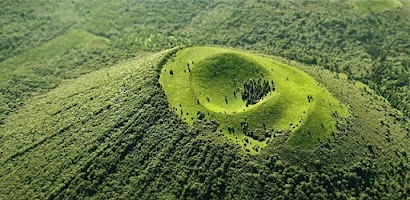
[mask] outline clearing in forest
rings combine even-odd
[[[348,114],[348,108],[337,100],[323,87],[319,83],[302,71],[273,59],[265,56],[225,48],[211,47],[190,47],[178,51],[162,68],[160,82],[167,96],[170,105],[181,118],[191,125],[196,119],[205,120],[214,120],[219,124],[217,132],[222,133],[229,140],[238,144],[246,151],[252,154],[258,153],[260,149],[271,143],[282,141],[290,145],[306,147],[311,147],[321,140],[335,132],[337,128],[337,123],[343,123]]]
[[[352,6],[354,10],[362,14],[379,13],[389,11],[403,7],[403,4],[398,0],[348,0],[349,4]]]

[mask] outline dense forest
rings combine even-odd
[[[410,37],[410,1],[401,0],[401,7],[391,11],[362,13],[353,8],[351,1],[265,1],[261,0],[239,1],[192,1],[74,0],[66,1],[26,0],[18,1],[4,0],[0,5],[0,199],[406,199],[410,197]],[[216,131],[218,124],[199,115],[190,127],[169,106],[166,95],[158,81],[162,66],[171,59],[178,49],[168,50],[176,46],[214,45],[235,48],[272,56],[303,70],[325,87],[338,99],[349,106],[352,116],[326,139],[313,148],[302,148],[286,145],[279,139],[270,144],[257,155],[249,155],[234,144],[222,139],[222,135]],[[274,90],[274,83],[263,79],[263,84],[250,81],[244,85],[245,102],[252,104]],[[306,101],[314,101],[314,97],[307,97]]]
[[[154,51],[185,44],[215,44],[242,48],[284,57],[311,65],[318,65],[336,72],[343,72],[352,78],[366,83],[378,93],[386,98],[397,108],[409,116],[409,96],[410,74],[409,43],[407,33],[410,32],[408,16],[409,2],[404,0],[402,9],[396,12],[371,13],[365,16],[355,12],[346,1],[308,1],[304,2],[292,1],[281,2],[275,1],[224,2],[218,1],[178,1],[174,2],[164,1],[147,1],[137,2],[125,0],[101,3],[95,0],[86,2],[78,1],[47,2],[43,1],[20,3],[2,3],[1,21],[2,27],[0,60],[16,55],[54,38],[69,29],[78,28],[111,40],[110,51],[81,52],[86,57],[93,57],[93,61],[97,62],[105,58],[115,62],[118,57],[124,58],[135,56],[135,52],[146,51]],[[103,65],[108,62],[104,61],[95,65]]]
[[[255,104],[264,97],[271,92],[275,90],[274,82],[273,81],[269,82],[269,80],[261,78],[255,80],[251,79],[247,81],[244,82],[242,92],[241,90],[242,96],[242,100],[245,102],[247,106],[253,104]]]

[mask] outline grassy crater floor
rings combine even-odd
[[[163,66],[160,79],[160,83],[165,91],[170,105],[181,118],[191,125],[198,119],[213,120],[219,124],[218,132],[223,134],[226,139],[239,145],[246,151],[252,154],[257,154],[264,146],[278,142],[285,142],[290,145],[308,148],[312,147],[318,142],[335,132],[338,124],[343,124],[349,115],[348,108],[332,96],[323,86],[308,75],[300,70],[265,56],[231,49],[215,47],[191,47],[180,50]],[[262,79],[274,84],[275,89],[266,94],[254,104],[246,105],[241,93],[244,83],[250,79],[255,80]]]

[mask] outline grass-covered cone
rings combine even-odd
[[[201,118],[216,120],[219,125],[218,132],[222,132],[227,139],[242,146],[244,150],[253,154],[258,153],[260,149],[271,143],[284,141],[291,145],[306,147],[312,147],[319,141],[325,138],[337,129],[337,123],[344,123],[344,119],[348,116],[348,109],[337,100],[323,87],[306,73],[271,58],[250,53],[223,48],[209,47],[193,47],[180,50],[162,69],[160,80],[171,106],[187,123],[192,125],[194,120]]]

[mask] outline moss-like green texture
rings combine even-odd
[[[350,3],[357,12],[364,14],[376,13],[380,13],[392,10],[399,8],[400,8],[404,5],[398,0],[349,0],[348,2]]]

